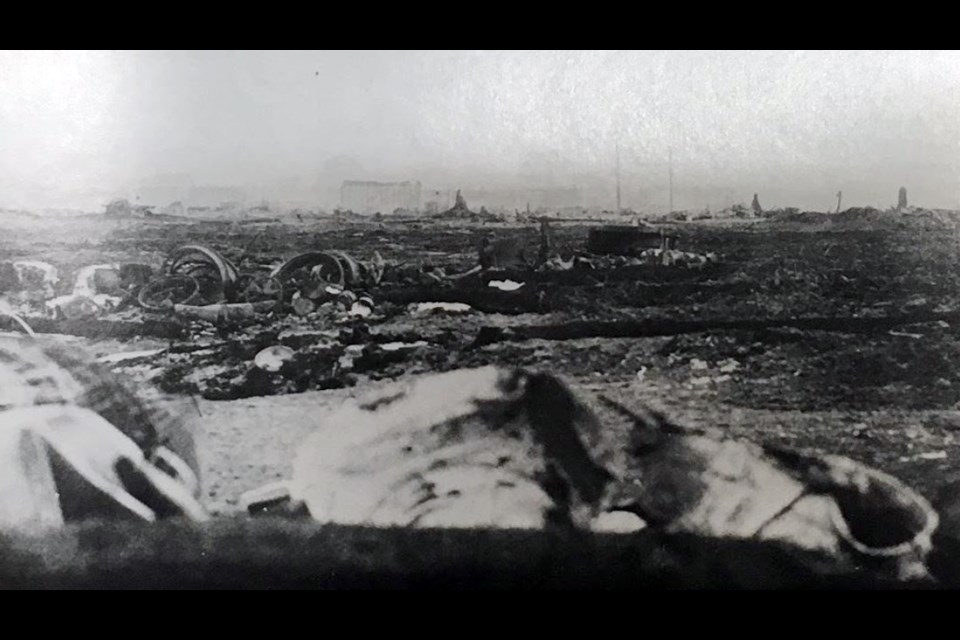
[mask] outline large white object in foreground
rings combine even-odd
[[[0,335],[0,531],[43,532],[49,528],[89,519],[155,520],[178,515],[202,521],[207,515],[198,501],[201,485],[191,432],[176,418],[142,401],[114,375],[96,366],[87,353],[63,345],[43,344],[30,337]]]
[[[350,402],[322,420],[321,425],[300,447],[294,466],[292,497],[305,503],[314,519],[325,522],[387,526],[541,528],[554,519],[585,526],[600,512],[607,472],[592,462],[572,425],[575,421],[592,419],[592,415],[574,406],[575,399],[563,388],[539,389],[543,380],[518,371],[487,367],[422,377],[390,389],[366,402]],[[545,393],[554,393],[555,407],[564,411],[563,416],[547,415],[533,399]],[[544,418],[553,421],[555,439],[539,437]]]
[[[552,375],[515,369],[486,367],[422,376],[388,388],[366,401],[351,401],[318,421],[319,425],[298,450],[290,489],[293,500],[302,502],[315,520],[332,523],[375,526],[474,528],[544,528],[556,524],[597,531],[631,531],[645,526],[667,533],[770,541],[822,556],[827,566],[868,567],[901,578],[923,577],[938,516],[924,498],[890,476],[846,458],[778,450],[674,424],[656,412],[645,409],[630,410],[613,402],[592,409]]]
[[[164,516],[183,515],[198,520],[207,519],[204,510],[191,494],[191,481],[184,482],[150,463],[136,444],[91,410],[73,406],[45,405],[3,411],[3,426],[0,430],[0,530],[41,533],[69,522],[90,519],[142,520],[152,522]]]

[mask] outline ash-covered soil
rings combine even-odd
[[[425,372],[491,364],[540,368],[561,375],[583,393],[606,394],[626,404],[653,403],[689,424],[720,427],[735,436],[847,455],[898,476],[928,495],[956,476],[960,422],[960,321],[950,317],[960,311],[960,236],[952,218],[899,218],[883,225],[762,221],[727,225],[688,223],[673,225],[684,251],[718,254],[718,262],[700,267],[626,266],[559,272],[504,271],[499,277],[525,283],[515,292],[498,292],[471,278],[435,294],[453,300],[468,290],[474,309],[464,314],[417,314],[412,307],[430,288],[411,297],[389,284],[370,290],[376,305],[370,318],[352,319],[325,312],[309,317],[269,317],[244,326],[220,327],[191,323],[184,339],[90,334],[80,340],[99,355],[165,348],[167,352],[113,364],[148,394],[164,396],[191,415],[200,433],[208,504],[218,512],[234,511],[241,492],[287,476],[294,449],[330,405],[385,381]],[[11,259],[40,259],[57,265],[67,281],[81,266],[106,262],[143,262],[159,268],[168,252],[182,244],[204,244],[216,248],[242,269],[277,264],[303,251],[339,249],[366,261],[377,251],[390,266],[430,264],[454,274],[476,265],[476,244],[484,234],[516,238],[536,252],[537,225],[413,221],[240,223],[131,220],[116,222],[93,216],[62,221],[20,220],[0,239],[0,250]],[[510,338],[480,346],[475,339],[486,328],[546,327],[579,322],[658,321],[661,334],[642,337]],[[297,350],[297,360],[283,371],[265,377],[251,362],[261,348],[281,343]],[[583,249],[589,225],[562,223],[552,225],[554,249]],[[817,317],[824,321],[818,330],[766,322]],[[716,323],[700,331],[669,335],[673,322]],[[913,318],[896,326],[871,325],[865,320],[897,316]],[[381,348],[392,342],[423,345],[395,350]],[[345,374],[341,361],[348,352],[354,366]],[[748,324],[724,329],[731,320]]]

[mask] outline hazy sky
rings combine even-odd
[[[650,189],[657,200],[665,189],[667,151],[672,148],[680,208],[700,205],[682,201],[684,190],[733,189],[747,203],[755,190],[765,206],[828,207],[840,188],[847,204],[893,204],[898,186],[907,186],[913,203],[945,207],[960,207],[960,54],[953,52],[623,52],[601,51],[575,52],[217,52],[59,52],[0,52],[0,206],[97,206],[114,193],[165,174],[189,174],[197,184],[269,185],[293,178],[316,180],[341,155],[359,162],[367,179],[409,179],[471,187],[515,182],[568,184],[612,173],[619,141],[627,192]]]

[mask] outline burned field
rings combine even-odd
[[[52,339],[79,340],[125,376],[193,411],[204,438],[205,495],[213,511],[235,511],[240,493],[286,475],[291,451],[311,427],[316,410],[388,379],[489,364],[518,365],[562,375],[574,388],[611,397],[627,406],[652,403],[694,426],[718,427],[732,436],[847,456],[895,475],[930,497],[954,475],[960,378],[955,366],[960,318],[960,239],[951,221],[913,217],[878,226],[852,218],[762,220],[729,224],[681,223],[664,230],[676,238],[676,260],[631,258],[587,252],[589,231],[601,223],[554,222],[549,225],[549,256],[542,256],[539,225],[425,220],[206,222],[132,220],[121,225],[93,217],[45,230],[37,220],[14,228],[1,242],[11,260],[42,260],[56,266],[61,276],[60,294],[67,293],[81,267],[105,263],[149,265],[155,279],[178,248],[194,245],[214,250],[243,274],[256,275],[258,301],[242,312],[194,312],[168,297],[167,306],[145,311],[134,296],[103,312],[44,316],[36,302],[22,302],[32,328]],[[297,254],[342,251],[360,265],[379,265],[378,277],[293,302],[289,288],[267,286],[271,273]],[[484,254],[487,269],[476,269],[483,238],[492,238],[497,247]]]

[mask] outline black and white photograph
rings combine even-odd
[[[636,590],[944,590],[960,586],[960,51],[932,50],[8,50],[0,51],[0,590]]]

